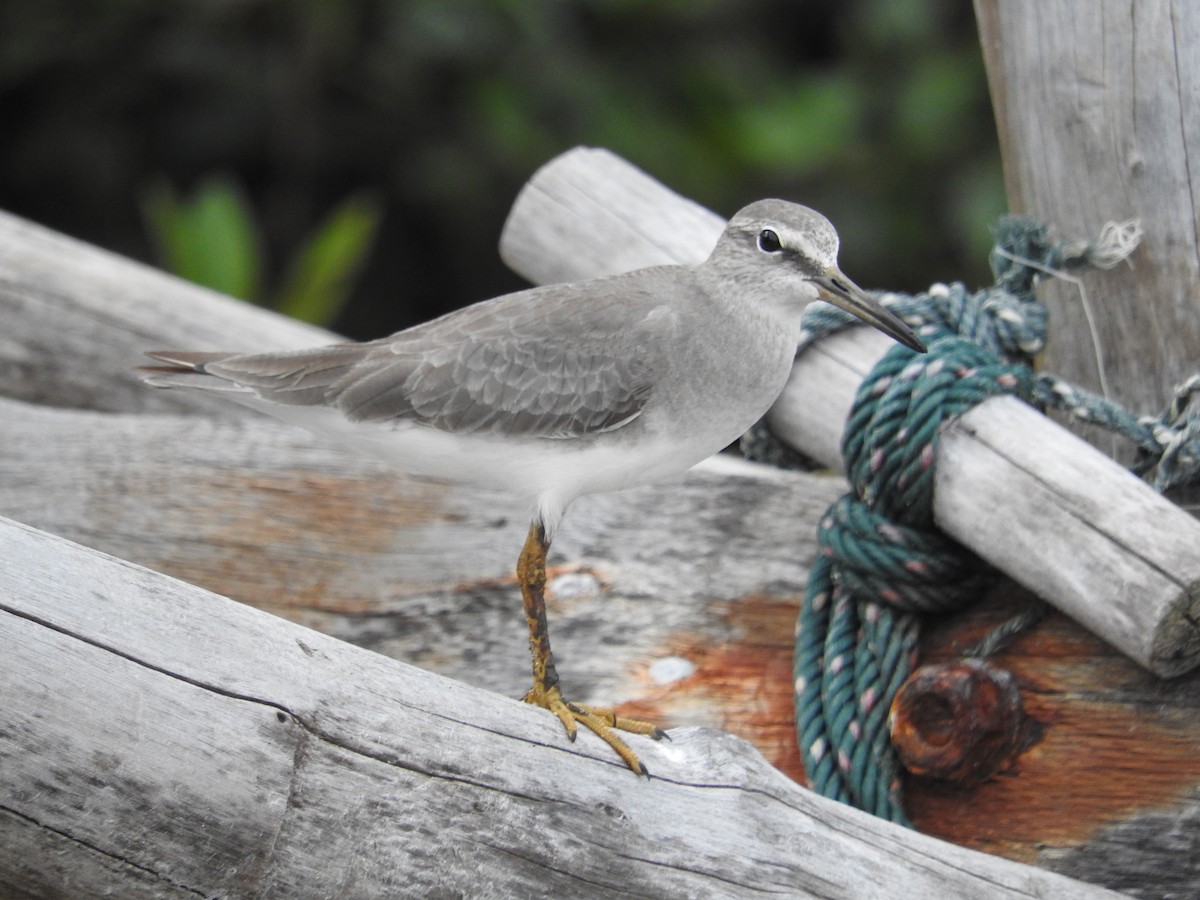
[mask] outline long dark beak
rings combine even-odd
[[[822,298],[855,316],[902,344],[920,353],[926,352],[926,347],[909,326],[858,287],[836,268],[830,268],[825,275],[812,279]]]

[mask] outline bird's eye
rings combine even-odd
[[[782,245],[778,235],[773,230],[765,229],[759,233],[757,240],[758,249],[766,253],[777,253],[782,249]]]

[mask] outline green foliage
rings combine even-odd
[[[318,226],[293,258],[273,306],[279,312],[304,321],[321,324],[330,322],[349,296],[353,283],[374,240],[381,216],[381,205],[371,194],[361,194],[350,197],[334,210],[322,224]]]
[[[144,193],[143,212],[164,268],[190,281],[232,296],[257,302],[260,295],[262,250],[252,211],[242,191],[226,176],[216,176],[202,183],[190,199],[182,199],[166,181],[159,182]]]
[[[937,279],[987,283],[988,226],[1003,209],[999,155],[971,5],[960,0],[498,0],[185,1],[5,0],[0,13],[0,207],[128,254],[151,256],[146,224],[168,265],[220,277],[219,288],[311,311],[314,296],[334,297],[354,280],[355,298],[335,324],[348,335],[370,337],[519,285],[493,251],[505,216],[525,178],[554,155],[578,144],[610,147],[680,192],[725,215],[759,197],[780,196],[822,209],[841,232],[844,267],[860,284],[914,291]],[[323,219],[352,236],[373,216],[329,213],[361,185],[369,185],[388,211],[376,240],[317,239],[309,229]],[[145,199],[140,215],[137,200],[155,173],[178,185],[196,185],[212,171],[232,174],[211,197]],[[221,222],[204,242],[189,238],[206,218]],[[308,279],[330,286],[310,292],[294,285]],[[354,246],[384,249],[356,260]]]
[[[329,324],[344,305],[378,230],[382,206],[372,194],[358,194],[342,202],[306,239],[289,261],[281,286],[270,298],[262,290],[262,273],[267,267],[253,210],[243,191],[228,176],[216,176],[203,181],[190,198],[181,198],[164,180],[144,193],[143,213],[164,267],[182,277],[226,294],[271,307],[288,316],[316,324]]]

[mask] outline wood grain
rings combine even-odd
[[[976,0],[975,5],[1000,140],[1010,209],[1049,224],[1062,236],[1093,235],[1107,221],[1139,218],[1146,233],[1130,264],[1083,281],[1095,331],[1089,325],[1078,286],[1049,282],[1041,292],[1051,312],[1054,330],[1046,352],[1045,367],[1090,390],[1101,390],[1098,362],[1102,362],[1113,398],[1141,413],[1163,409],[1174,386],[1195,372],[1200,335],[1200,114],[1195,91],[1200,81],[1200,5],[1176,0],[1103,0],[1086,4],[1065,0]]]
[[[587,734],[569,746],[557,722],[537,709],[403,665],[21,525],[0,520],[0,556],[24,565],[0,570],[0,634],[9,651],[0,658],[0,698],[6,721],[0,753],[5,790],[0,809],[0,889],[8,895],[33,895],[116,885],[123,896],[340,897],[491,895],[710,897],[784,892],[792,896],[1099,897],[1103,892],[1075,881],[948,845],[815,796],[790,782],[737,740],[697,729],[677,732],[673,742],[638,748],[657,777],[639,780]],[[51,849],[53,862],[34,868],[28,861]]]

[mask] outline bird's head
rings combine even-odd
[[[834,304],[901,343],[919,352],[925,352],[924,345],[911,328],[843,274],[837,264],[839,240],[836,230],[824,216],[802,205],[780,200],[762,200],[745,207],[730,219],[709,261],[726,280],[753,282],[772,291],[779,291],[780,299],[804,302],[821,299]]]

